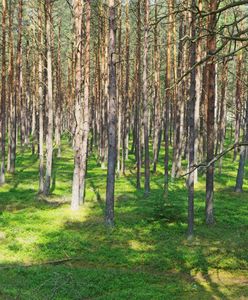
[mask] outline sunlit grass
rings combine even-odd
[[[168,200],[163,197],[163,153],[161,153],[157,174],[152,176],[150,197],[144,197],[144,190],[136,191],[133,155],[127,165],[133,172],[128,171],[126,176],[120,176],[116,181],[115,228],[110,230],[104,224],[106,170],[102,170],[94,156],[89,160],[86,197],[86,204],[77,212],[70,211],[71,185],[73,166],[73,153],[64,139],[62,159],[55,159],[52,186],[52,194],[48,199],[38,195],[38,161],[36,155],[32,156],[28,150],[18,154],[16,174],[7,176],[7,182],[0,190],[0,263],[2,267],[0,274],[0,299],[14,299],[18,296],[22,299],[178,299],[244,299],[248,298],[247,284],[248,280],[248,193],[236,194],[233,190],[238,163],[233,163],[231,154],[224,159],[222,176],[216,170],[215,187],[215,207],[216,225],[207,228],[204,223],[205,191],[204,178],[202,175],[196,186],[195,199],[195,239],[189,242],[186,237],[187,225],[187,192],[184,180],[180,179],[170,183]],[[44,263],[73,257],[77,258],[61,265],[45,265]],[[245,179],[244,190],[248,191],[248,183]],[[21,267],[25,264],[37,265],[32,267]]]

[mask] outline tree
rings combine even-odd
[[[4,0],[2,2],[2,76],[1,80],[2,85],[1,94],[1,125],[0,123],[1,129],[0,135],[1,145],[1,156],[0,175],[0,185],[5,183],[5,147],[6,125],[6,111],[5,107],[6,99],[6,29],[7,7],[7,2],[8,1]]]
[[[165,74],[166,79],[165,86],[166,90],[165,94],[164,113],[164,128],[165,146],[164,167],[164,190],[166,197],[168,193],[169,171],[169,136],[170,114],[170,103],[172,98],[170,86],[171,82],[171,47],[172,39],[171,35],[172,29],[172,1],[174,0],[170,0],[168,1],[169,25],[169,29],[167,35],[166,61],[166,76]]]
[[[143,94],[144,116],[144,135],[145,157],[145,194],[148,194],[150,191],[150,168],[149,147],[149,139],[148,124],[149,120],[148,113],[149,108],[148,103],[148,99],[147,84],[148,86],[147,78],[148,56],[148,42],[149,20],[149,0],[144,0],[144,48],[143,69]]]
[[[90,31],[91,11],[91,7],[90,0],[86,0],[86,28],[85,33],[86,37],[85,44],[85,49],[84,72],[85,70],[84,79],[84,90],[83,113],[83,120],[82,145],[82,154],[81,173],[80,177],[81,181],[80,186],[81,184],[80,191],[80,203],[84,202],[85,186],[86,177],[87,163],[88,144],[89,126],[89,109],[90,87]]]
[[[74,19],[75,41],[75,108],[75,122],[74,145],[74,168],[72,188],[72,197],[71,208],[74,210],[78,210],[80,203],[80,193],[81,189],[80,187],[81,179],[80,177],[81,173],[82,137],[83,130],[82,126],[83,122],[82,117],[82,108],[81,93],[82,71],[82,5],[81,0],[78,0],[74,2],[73,11],[74,9]]]
[[[113,227],[114,217],[114,196],[115,180],[116,158],[116,124],[117,120],[116,111],[116,78],[115,59],[116,35],[116,15],[115,0],[109,0],[109,101],[108,124],[108,163],[107,176],[106,199],[106,224]]]
[[[43,113],[44,106],[43,83],[43,50],[42,52],[43,46],[43,40],[42,19],[42,1],[39,1],[38,6],[38,39],[39,51],[38,68],[39,92],[38,90],[39,100],[39,193],[43,193],[44,191],[44,152],[43,148],[44,138]]]
[[[236,180],[235,192],[237,192],[239,193],[243,191],[243,185],[245,169],[245,164],[247,157],[247,146],[241,146],[239,162],[239,165]],[[246,142],[248,141],[248,100],[246,101],[245,116],[245,126],[244,130],[243,141]]]
[[[190,92],[189,115],[189,143],[188,141],[189,147],[189,170],[191,170],[195,163],[195,116],[196,94],[196,69],[192,68],[196,62],[196,50],[197,52],[196,42],[192,42],[191,48],[190,50],[191,54],[190,59],[190,66],[192,70],[191,72],[190,85]],[[188,179],[188,235],[190,239],[193,235],[194,221],[194,190],[195,176],[194,172],[190,172]],[[192,41],[195,41],[196,35],[196,16],[194,12],[192,12],[191,15],[191,37]],[[196,0],[192,0],[191,5],[192,11],[196,10]]]
[[[209,12],[211,13],[208,18],[208,29],[209,33],[207,39],[207,48],[208,54],[210,58],[206,66],[207,72],[208,83],[207,90],[207,136],[207,162],[210,162],[214,157],[215,133],[215,95],[216,74],[215,59],[214,54],[216,50],[216,37],[215,33],[216,23],[216,11],[218,7],[218,0],[210,0],[209,5]],[[206,178],[206,222],[209,226],[214,223],[213,203],[214,183],[214,165],[212,165],[207,169]]]
[[[52,66],[52,4],[50,0],[46,0],[45,4],[46,14],[46,39],[47,45],[46,43],[47,61],[47,112],[48,122],[47,126],[46,149],[47,153],[46,158],[46,170],[44,188],[44,194],[47,195],[50,193],[50,189],[52,172],[53,150],[53,89]]]

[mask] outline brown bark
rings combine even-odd
[[[47,59],[47,118],[48,122],[47,126],[46,147],[46,153],[47,151],[46,160],[46,170],[44,188],[44,194],[47,195],[50,193],[51,178],[52,174],[53,150],[53,94],[52,61],[52,5],[50,0],[46,0],[46,6],[45,6],[47,14],[46,23],[46,35],[47,41],[46,39]]]
[[[126,0],[125,9],[126,16],[125,23],[126,34],[125,41],[125,67],[126,65],[125,88],[123,106],[122,110],[124,115],[123,117],[123,121],[122,142],[122,161],[121,168],[122,174],[125,174],[125,168],[126,164],[125,162],[128,156],[128,142],[129,124],[130,120],[129,119],[129,100],[130,96],[129,94],[130,92],[129,87],[130,65],[129,61],[130,57],[130,34],[129,13],[129,2],[130,1]]]
[[[145,159],[145,194],[148,194],[150,191],[150,168],[149,147],[149,132],[148,128],[149,118],[149,107],[147,91],[148,82],[147,78],[148,66],[148,42],[149,20],[149,0],[144,0],[144,41],[143,74],[143,94],[144,116],[144,123],[143,121],[144,129],[144,137]]]
[[[160,146],[162,130],[161,129],[162,122],[161,121],[162,118],[161,113],[161,98],[160,93],[161,95],[160,86],[160,45],[159,47],[160,38],[157,21],[158,21],[158,7],[157,0],[155,2],[155,16],[154,39],[154,128],[153,151],[153,171],[155,174],[159,155]]]
[[[90,0],[86,0],[86,27],[85,34],[86,36],[85,45],[84,74],[84,88],[83,111],[83,120],[82,143],[82,155],[80,181],[80,203],[84,202],[85,189],[86,181],[87,159],[88,149],[89,122],[89,115],[90,111],[89,110],[90,88],[90,31],[91,11],[91,7]]]
[[[207,73],[208,81],[207,94],[208,98],[207,107],[207,162],[211,161],[214,157],[215,133],[215,100],[216,94],[215,90],[216,78],[215,70],[216,72],[215,62],[215,58],[212,56],[207,64]],[[214,165],[212,165],[207,169],[206,178],[206,222],[209,226],[214,223],[213,201],[214,185]],[[216,14],[213,13],[209,16],[208,25],[209,34],[207,38],[207,51],[210,56],[215,52],[216,46],[216,37],[215,33],[216,21]],[[209,6],[209,11],[212,12],[217,9],[218,1],[216,0],[211,0]]]
[[[116,158],[116,121],[117,123],[116,108],[116,65],[114,54],[115,56],[116,36],[116,25],[115,4],[115,0],[109,0],[109,63],[109,101],[108,124],[108,164],[107,177],[106,200],[106,224],[113,227],[114,217],[114,200],[115,180]]]
[[[8,133],[8,152],[7,171],[9,172],[13,172],[13,155],[14,151],[13,151],[15,135],[15,101],[14,80],[14,53],[13,42],[12,21],[12,8],[11,3],[10,1],[9,10],[9,22],[8,26],[9,40],[9,57],[8,78],[8,92],[9,112]]]
[[[189,147],[189,170],[191,171],[195,163],[195,146],[196,134],[195,130],[196,126],[195,113],[196,99],[197,95],[196,88],[196,80],[197,74],[196,68],[193,68],[192,67],[196,64],[197,48],[196,42],[193,42],[191,46],[190,53],[191,53],[190,60],[190,67],[192,69],[191,73],[190,90],[189,114],[189,143],[188,141]],[[189,174],[188,181],[188,235],[190,239],[193,235],[194,225],[194,192],[195,176],[194,172]],[[191,22],[191,39],[194,41],[196,37],[196,17],[195,13],[192,13]],[[196,0],[191,0],[191,7],[195,12],[196,8]]]
[[[181,170],[182,143],[183,135],[184,108],[184,81],[177,87],[177,96],[175,99],[174,129],[173,144],[173,156],[171,176],[173,180],[173,178],[178,178],[180,174]],[[178,59],[177,74],[179,78],[181,77],[183,72],[184,72],[184,68],[185,48],[183,44],[183,37],[185,33],[185,12],[182,15],[182,20],[179,27],[179,32]]]
[[[221,88],[220,110],[219,125],[218,135],[219,147],[219,151],[222,152],[224,148],[225,133],[226,125],[226,91],[228,75],[228,66],[227,61],[228,60],[224,59],[222,71]],[[222,157],[219,161],[219,173],[223,172],[222,171]]]
[[[74,13],[75,47],[75,100],[75,121],[74,144],[74,168],[72,188],[72,197],[71,208],[74,210],[78,210],[80,203],[80,182],[81,182],[80,178],[82,147],[82,134],[83,130],[82,125],[82,112],[81,91],[82,69],[82,5],[81,0],[76,0],[78,1],[74,1]]]
[[[134,138],[135,142],[136,166],[136,185],[137,189],[140,189],[141,185],[141,158],[140,125],[140,103],[141,97],[140,98],[141,89],[141,48],[140,50],[141,44],[141,5],[140,0],[138,0],[137,5],[137,36],[136,57],[136,70],[135,68],[136,75],[135,73],[136,79],[136,91],[135,114],[134,118],[135,134]]]
[[[166,61],[166,79],[165,86],[166,90],[165,94],[164,113],[164,126],[165,146],[164,167],[164,191],[166,198],[168,194],[169,172],[169,137],[170,115],[170,105],[172,98],[172,93],[170,88],[171,80],[171,48],[172,38],[171,34],[172,30],[171,23],[172,25],[172,0],[168,0],[169,20],[169,29],[167,35]]]
[[[1,144],[0,149],[1,155],[0,176],[0,185],[5,183],[5,148],[6,126],[6,30],[7,8],[7,2],[6,0],[2,0],[2,67],[1,88],[1,118],[0,125],[1,129],[0,136]]]
[[[43,50],[42,52],[43,46],[43,38],[42,17],[42,3],[43,2],[39,1],[38,14],[38,32],[39,54],[38,64],[39,80],[39,192],[42,193],[44,192],[44,151],[43,146],[44,140],[43,111],[44,104],[43,85]]]
[[[237,143],[239,142],[240,132],[241,123],[241,119],[242,111],[241,113],[242,107],[242,86],[241,82],[242,70],[242,63],[243,61],[242,56],[242,52],[240,52],[237,57],[236,64],[236,87],[235,106],[235,133],[234,142]],[[236,147],[234,150],[234,156],[233,160],[235,161],[237,157],[238,152],[237,154],[238,149]]]
[[[56,104],[55,125],[55,141],[57,148],[57,157],[61,157],[61,133],[62,127],[61,129],[62,124],[61,120],[62,116],[62,103],[63,99],[62,82],[61,58],[61,17],[59,21],[58,38],[58,47],[57,54],[58,52],[57,62],[57,66],[56,83],[57,81],[56,89],[57,87],[56,96]]]

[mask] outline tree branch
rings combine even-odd
[[[241,143],[236,143],[234,144],[230,147],[226,149],[213,158],[210,162],[206,163],[202,163],[195,165],[191,166],[190,169],[192,169],[188,172],[182,175],[181,178],[186,176],[194,172],[196,169],[203,168],[207,169],[208,168],[211,166],[222,157],[234,149],[238,147],[244,146],[248,146],[248,142],[239,142]]]

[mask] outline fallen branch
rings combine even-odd
[[[224,156],[229,152],[233,150],[238,147],[244,146],[248,146],[248,142],[239,142],[234,144],[230,147],[226,149],[213,158],[210,162],[206,163],[199,163],[201,164],[194,165],[190,167],[190,171],[182,175],[181,177],[184,177],[191,174],[192,173],[196,170],[201,168],[205,168],[206,169],[213,165],[214,163]]]

